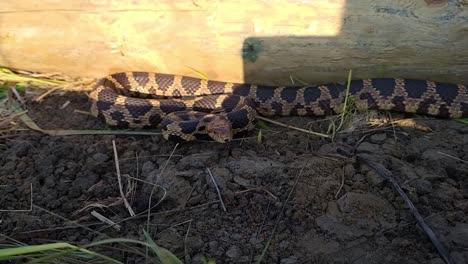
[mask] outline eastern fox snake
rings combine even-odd
[[[144,72],[121,72],[104,77],[97,82],[89,95],[92,102],[91,113],[111,126],[119,128],[152,128],[160,126],[166,139],[180,141],[189,141],[208,135],[215,140],[221,142],[229,141],[237,133],[253,129],[257,114],[265,116],[319,116],[336,114],[342,111],[345,98],[346,84],[331,84],[299,87],[291,86],[270,86],[213,81],[183,76]],[[391,110],[400,112],[426,114],[446,118],[468,117],[468,91],[466,86],[429,81],[408,79],[378,78],[351,81],[349,93],[355,101],[355,105],[361,109]]]

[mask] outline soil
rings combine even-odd
[[[457,263],[468,263],[468,126],[452,120],[420,118],[417,123],[431,129],[426,131],[411,127],[395,126],[358,128],[351,132],[338,135],[334,141],[273,125],[262,131],[262,141],[258,141],[256,130],[250,136],[227,145],[203,141],[178,144],[166,141],[160,136],[96,135],[53,136],[28,130],[6,134],[1,137],[0,164],[0,224],[2,234],[28,244],[34,244],[64,241],[80,245],[108,238],[129,238],[144,241],[142,230],[148,228],[151,236],[157,244],[170,250],[186,263],[202,263],[202,257],[215,259],[217,263],[255,263],[265,250],[263,263],[425,263],[438,264],[443,262],[436,249],[420,227],[400,196],[380,175],[355,158],[345,158],[336,149],[346,145],[357,146],[358,154],[382,165],[389,170]],[[89,111],[88,99],[82,92],[50,95],[41,103],[27,102],[28,115],[43,129],[108,129],[92,117],[74,110]],[[131,244],[92,248],[125,263],[143,263],[145,249]],[[123,190],[131,207],[137,216],[131,217],[120,194],[112,141],[116,144]],[[313,118],[287,117],[276,120],[300,127],[309,127]],[[119,224],[119,231],[98,220],[93,210]],[[324,132],[325,122],[312,122],[312,129]],[[0,244],[12,243],[7,238],[0,238]],[[152,206],[150,218],[144,211]]]

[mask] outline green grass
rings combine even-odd
[[[17,74],[7,68],[0,68],[0,81],[14,83],[17,85],[22,86],[30,86],[37,87],[50,86],[54,86],[62,84],[66,84],[67,82],[65,81],[53,79],[49,79],[33,77],[29,77]]]
[[[347,82],[347,88],[346,86],[345,96],[342,109],[341,112],[338,117],[339,121],[338,125],[332,120],[329,125],[328,131],[327,132],[333,139],[337,132],[341,130],[346,123],[350,114],[352,114],[354,109],[355,109],[355,101],[354,97],[349,95],[350,86],[352,78],[352,70],[349,70]]]
[[[23,92],[26,86],[33,87],[55,86],[68,83],[66,81],[51,79],[40,78],[34,77],[29,77],[21,75],[15,73],[9,69],[0,67],[0,80],[3,84],[0,87],[0,99],[5,98],[7,95],[8,91],[11,87],[15,87],[18,92]]]
[[[8,91],[11,87],[5,84],[0,86],[0,99],[2,99],[7,97]],[[19,92],[24,92],[25,90],[25,86],[17,85],[15,85],[15,89]]]
[[[454,119],[455,121],[468,125],[468,118],[457,118],[459,119]]]
[[[4,261],[22,259],[29,259],[29,263],[51,263],[51,261],[67,258],[73,258],[75,259],[82,258],[90,260],[93,259],[100,259],[108,263],[122,264],[123,262],[106,256],[88,249],[90,248],[110,244],[122,243],[129,244],[135,244],[149,248],[151,253],[153,254],[152,258],[157,258],[161,264],[182,264],[182,261],[178,259],[175,255],[168,250],[159,246],[154,242],[149,234],[143,230],[146,242],[136,240],[120,238],[114,239],[108,239],[81,246],[76,246],[69,243],[53,243],[38,245],[13,245],[9,247],[2,245],[3,249],[0,249],[0,261]]]

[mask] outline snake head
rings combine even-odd
[[[218,142],[223,143],[231,141],[233,137],[231,122],[226,119],[227,118],[220,117],[216,117],[208,123],[207,128],[207,132],[210,137],[214,140]]]

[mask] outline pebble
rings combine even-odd
[[[249,256],[242,256],[235,262],[240,263],[249,263],[250,259],[249,261]]]
[[[357,151],[358,152],[364,152],[376,154],[381,152],[380,146],[376,144],[372,144],[368,142],[364,142],[358,146]]]
[[[213,163],[217,163],[219,156],[216,152],[210,152],[199,153],[186,156],[179,160],[177,164],[177,169],[182,170],[189,168],[194,168],[205,169],[209,164]]]
[[[366,178],[367,182],[373,186],[381,186],[383,183],[384,182],[384,178],[376,173],[375,171],[371,170],[366,173]]]
[[[230,258],[239,258],[242,254],[242,252],[239,247],[235,245],[231,245],[227,251],[226,252],[226,256],[228,256]]]
[[[451,153],[453,152],[448,150],[434,149],[429,149],[425,151],[421,154],[422,159],[429,161],[442,162],[449,162],[449,164],[454,163],[456,159],[450,158],[452,157],[446,156],[449,155],[458,158],[458,157],[455,153]],[[443,154],[442,154],[440,153],[445,153]],[[446,155],[444,155],[444,154],[448,154]]]
[[[240,240],[242,237],[242,235],[238,233],[233,233],[235,234],[230,235],[231,240],[236,241]]]
[[[212,188],[215,188],[215,185],[211,176],[215,179],[216,183],[221,190],[224,190],[226,187],[226,183],[231,180],[232,175],[228,169],[224,168],[212,168],[214,169],[210,169],[211,173],[211,175],[207,172],[205,176],[206,181],[208,185]]]
[[[72,169],[76,167],[78,167],[78,163],[77,163],[73,161],[67,161],[66,164],[66,168],[68,169]]]
[[[201,237],[202,236],[197,235],[196,236],[190,237],[189,236],[186,240],[186,244],[188,248],[199,250],[199,249],[203,248],[204,244],[204,242]]]
[[[226,166],[233,174],[237,175],[241,175],[245,178],[252,178],[256,177],[257,178],[267,174],[269,174],[273,171],[277,171],[279,168],[284,167],[284,164],[265,158],[261,157],[255,158],[257,157],[246,157],[244,156],[239,159],[232,160],[227,163]]]
[[[9,173],[13,172],[16,166],[15,162],[10,161],[6,163],[3,166],[2,170],[6,172],[11,172]]]
[[[440,258],[436,258],[429,260],[428,264],[444,264],[445,262]]]
[[[452,250],[451,255],[453,259],[455,264],[466,264],[466,260],[468,259],[468,252],[464,251],[453,251]]]
[[[418,179],[413,182],[415,183],[411,184],[415,187],[416,191],[419,195],[423,195],[426,194],[431,193],[433,189],[432,186],[431,182],[430,182],[427,180],[422,179]]]
[[[321,146],[317,152],[320,153],[328,154],[329,153],[335,153],[336,151],[336,145],[331,143],[329,144],[325,144]]]
[[[147,161],[143,163],[142,168],[142,175],[145,176],[149,175],[151,172],[157,169],[157,167],[154,163],[150,161]]]
[[[283,250],[287,248],[288,248],[290,243],[288,241],[284,240],[279,243],[279,248]]]
[[[281,259],[280,263],[283,264],[293,264],[297,263],[298,259],[298,257],[294,255],[293,255],[291,256],[290,256],[286,258]]]
[[[109,156],[107,154],[101,153],[96,153],[92,156],[95,161],[99,163],[103,163],[109,160]]]
[[[344,174],[346,178],[353,177],[356,173],[356,171],[353,165],[351,164],[347,164],[344,168]]]
[[[370,138],[370,140],[372,143],[379,144],[383,143],[387,138],[387,135],[384,133],[380,133],[376,134],[373,134]]]
[[[457,248],[468,248],[468,223],[458,223],[450,232],[448,237],[451,242],[455,244]]]
[[[234,182],[245,188],[247,188],[251,186],[250,180],[243,178],[237,175],[233,177]]]
[[[217,251],[219,244],[217,241],[210,241],[208,244],[211,252],[213,252]]]

